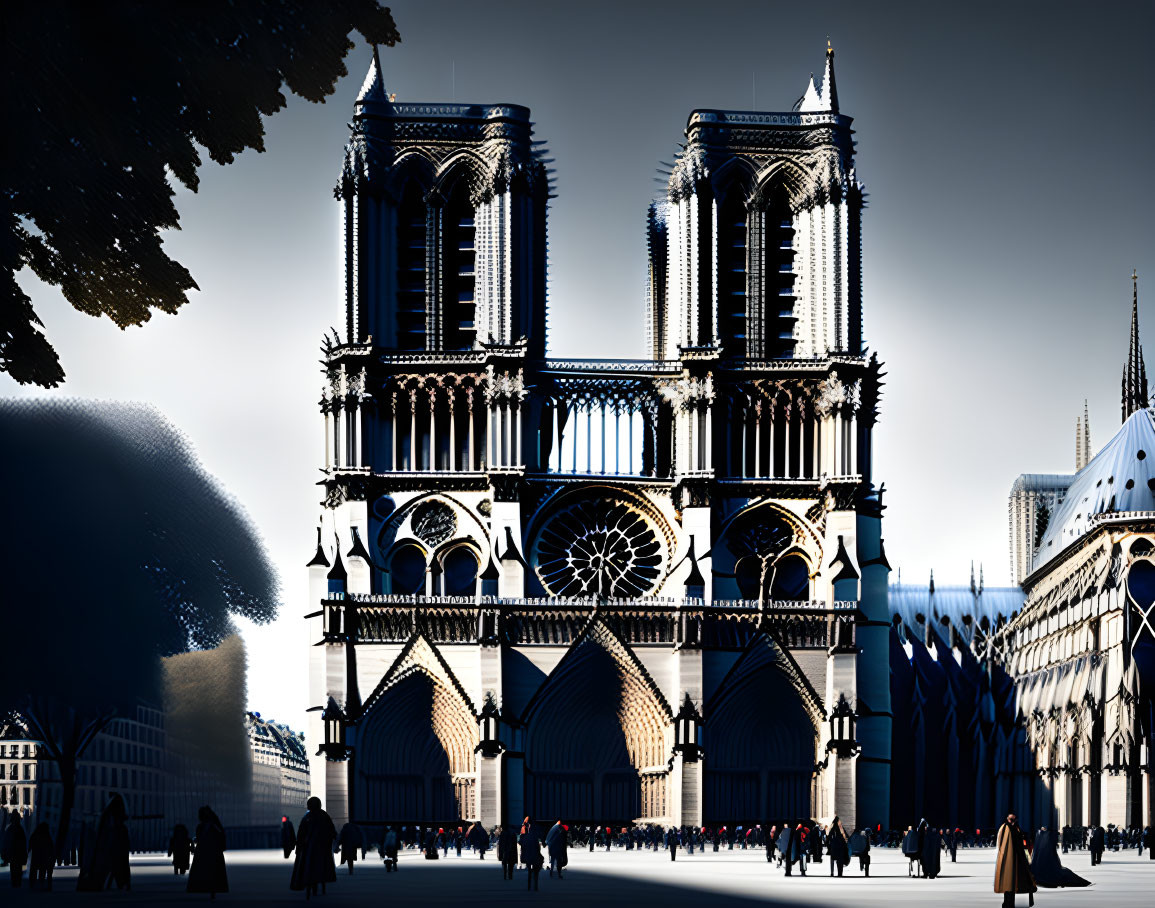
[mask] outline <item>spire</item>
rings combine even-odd
[[[335,561],[327,576],[327,580],[343,584],[347,579],[347,573],[342,561],[339,549],[341,544],[338,537],[336,541]]]
[[[378,46],[374,43],[371,63],[365,79],[356,101],[358,105],[368,102],[387,103],[390,99],[385,89],[380,60]]]
[[[834,70],[834,52],[828,37],[824,74],[821,93],[824,108],[834,113],[838,112],[838,101]]]
[[[310,567],[318,566],[319,567],[329,567],[330,565],[323,548],[321,538],[322,531],[320,526],[317,527],[317,537],[316,550],[312,560],[305,566]]]
[[[823,103],[814,81],[813,74],[811,74],[807,88],[801,101],[798,109],[803,112],[818,111],[823,110]]]
[[[1088,404],[1085,398],[1084,405],[1084,413],[1081,417],[1077,417],[1076,433],[1075,468],[1076,472],[1082,470],[1091,459],[1091,451]]]
[[[1147,382],[1141,346],[1139,342],[1137,299],[1137,272],[1133,271],[1133,302],[1128,357],[1122,380],[1122,418],[1124,422],[1128,417],[1138,410],[1147,408],[1149,404]]]
[[[935,590],[934,580],[933,573],[933,567],[930,571],[929,589],[929,593],[933,594]]]
[[[978,595],[982,595],[984,587],[983,568],[982,562],[980,562],[979,578],[978,591]]]
[[[970,566],[970,589],[973,595],[977,594],[975,579],[974,566],[973,559]]]

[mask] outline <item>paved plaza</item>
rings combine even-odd
[[[372,852],[351,878],[342,867],[326,895],[313,902],[318,908],[358,905],[485,905],[503,903],[556,903],[599,906],[682,905],[704,906],[723,900],[730,905],[853,905],[857,908],[930,904],[938,908],[1002,904],[992,887],[994,851],[990,849],[959,851],[958,864],[944,863],[942,876],[933,881],[908,878],[906,860],[895,850],[877,848],[869,880],[850,867],[844,879],[830,879],[827,863],[812,867],[807,878],[787,877],[767,864],[762,851],[740,851],[686,855],[681,851],[672,865],[666,852],[590,852],[574,849],[565,880],[552,879],[543,870],[538,893],[526,892],[525,872],[519,869],[513,882],[505,882],[491,852],[483,862],[469,852],[430,863],[413,850],[402,853],[400,872],[388,875]],[[133,892],[75,893],[75,869],[59,872],[53,894],[9,890],[6,868],[0,881],[0,902],[5,905],[104,904],[178,905],[207,901],[209,896],[188,894],[163,855],[133,856]],[[1110,853],[1102,865],[1092,869],[1086,852],[1066,856],[1066,864],[1095,883],[1089,890],[1042,890],[1036,897],[1037,908],[1096,905],[1102,908],[1149,905],[1155,886],[1155,863],[1132,853]],[[230,893],[217,897],[217,904],[302,905],[305,895],[288,891],[291,863],[275,851],[240,851],[227,853]]]

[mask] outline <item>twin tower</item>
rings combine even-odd
[[[863,190],[854,173],[851,119],[839,112],[831,49],[823,76],[789,112],[694,111],[664,197],[649,207],[648,360],[552,360],[546,357],[548,162],[522,106],[402,103],[386,91],[377,53],[361,90],[337,194],[345,215],[346,335],[325,343],[323,500],[310,576],[310,740],[323,742],[313,760],[313,787],[335,816],[365,823],[519,822],[524,815],[593,824],[733,825],[839,815],[845,823],[888,823],[891,737],[886,556],[882,551],[880,494],[871,483],[871,440],[883,374],[862,340],[860,234]]]

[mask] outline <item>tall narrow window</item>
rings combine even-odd
[[[444,344],[446,349],[472,349],[476,336],[475,313],[475,233],[474,210],[469,198],[465,180],[459,180],[450,194],[444,217],[444,247],[443,316]]]
[[[747,353],[747,221],[745,205],[738,191],[730,191],[719,206],[718,223],[718,242],[719,246],[718,267],[718,334],[724,351],[728,356],[744,357]]]
[[[426,207],[420,186],[414,182],[409,182],[404,191],[398,213],[397,332],[397,348],[403,350],[423,350],[426,346]]]
[[[768,358],[788,358],[793,356],[795,343],[794,339],[795,313],[794,232],[790,211],[784,194],[776,192],[765,214],[766,236],[765,262],[766,334],[766,347]]]

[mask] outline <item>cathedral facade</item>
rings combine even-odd
[[[863,345],[860,241],[863,189],[856,176],[851,118],[840,112],[830,49],[823,76],[792,110],[778,113],[694,110],[665,192],[649,209],[648,360],[558,360],[546,356],[548,164],[523,106],[400,102],[386,91],[377,54],[358,98],[337,195],[345,216],[345,333],[324,343],[322,507],[309,577],[310,741],[323,742],[312,759],[311,786],[338,823],[520,822],[523,816],[592,823],[729,824],[839,815],[845,823],[889,823],[891,730],[887,564],[881,537],[882,494],[871,483],[871,442],[883,373]]]

